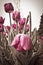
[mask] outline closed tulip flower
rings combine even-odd
[[[21,34],[17,34],[14,38],[13,42],[12,42],[11,46],[13,46],[19,51],[21,51],[26,50],[24,51],[29,50],[31,49],[31,41],[30,37],[27,36],[29,35]]]
[[[16,29],[16,24],[12,24],[11,27],[14,29]]]
[[[27,18],[20,18],[19,23],[20,25],[24,25],[27,20],[25,19]]]
[[[24,25],[26,21],[26,18],[20,18],[18,25],[19,30],[23,29]]]
[[[13,3],[5,3],[4,6],[5,12],[9,13],[13,11],[14,9],[13,5],[11,4]]]
[[[23,29],[24,25],[20,25],[18,22],[18,28],[19,30]]]
[[[14,11],[12,15],[14,21],[15,20],[17,23],[19,21],[20,17],[20,12],[16,11]]]
[[[6,18],[3,19],[2,15],[1,17],[0,15],[0,23],[3,24],[5,19]]]
[[[5,27],[7,31],[10,31],[10,26],[7,26]]]

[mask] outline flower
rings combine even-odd
[[[12,15],[14,21],[15,19],[16,22],[19,21],[20,17],[20,12],[16,11],[14,11]]]
[[[20,18],[19,22],[18,23],[18,28],[19,30],[23,29],[24,25],[26,21],[26,18]]]
[[[5,12],[9,13],[13,11],[14,9],[13,5],[11,4],[13,3],[5,3],[4,6]]]
[[[1,23],[0,25],[0,32],[3,32],[4,31],[4,27]]]
[[[18,28],[19,30],[23,29],[23,26],[25,25],[20,25],[18,22]]]
[[[1,17],[0,15],[0,23],[3,24],[5,19],[6,18],[3,19],[2,15]]]
[[[5,26],[5,29],[8,31],[6,32],[10,31],[10,26]]]
[[[26,50],[24,51],[32,49],[31,48],[31,40],[29,36],[25,34],[18,34],[14,37],[14,41],[13,39],[11,46],[15,46],[13,47],[15,48],[19,51],[21,51]]]
[[[27,20],[26,18],[20,18],[19,23],[20,25],[24,25]]]
[[[15,29],[16,29],[16,24],[12,24],[11,27]]]
[[[30,25],[26,25],[26,32],[28,32],[30,27],[28,26]]]

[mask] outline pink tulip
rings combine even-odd
[[[31,46],[31,41],[30,37],[27,36],[29,35],[21,34],[17,34],[14,38],[13,42],[12,42],[11,46],[13,46],[19,51],[21,51],[26,50],[24,51],[29,50],[30,50]]]
[[[5,26],[6,30],[10,31],[10,26],[6,26],[6,28]]]
[[[14,9],[13,5],[11,4],[13,3],[5,3],[4,6],[5,12],[9,13],[13,11]]]
[[[18,29],[20,30],[23,29],[24,25],[26,21],[26,18],[20,18],[18,25]]]
[[[20,17],[20,12],[14,11],[12,16],[13,18],[13,20],[17,21],[15,22],[19,21]]]
[[[22,34],[20,38],[20,42],[21,46],[24,50],[30,50],[31,46],[31,40],[29,36],[24,34]]]
[[[0,24],[0,32],[3,32],[4,31],[4,27],[3,24]]]
[[[18,22],[18,28],[19,30],[23,29],[24,25],[20,25]]]
[[[30,27],[28,26],[30,25],[26,25],[26,32],[28,32]]]
[[[11,27],[15,29],[16,29],[16,24],[12,24]]]
[[[3,24],[5,19],[2,19],[4,18],[0,16],[0,23]]]
[[[24,25],[27,20],[25,19],[27,18],[20,18],[19,23],[20,25]]]

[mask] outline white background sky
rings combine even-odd
[[[32,17],[32,30],[35,28],[37,28],[38,30],[40,22],[40,17],[43,12],[43,0],[21,0],[20,5],[21,16],[24,17],[28,17],[26,16],[30,13],[28,12],[31,11]],[[13,5],[15,9],[15,0],[0,0],[0,16],[3,16],[3,19],[5,16],[5,21],[4,25],[7,26],[5,25],[9,25],[9,17],[8,12],[7,14],[4,10],[4,3],[9,2],[11,2]],[[13,23],[13,20],[12,21]]]

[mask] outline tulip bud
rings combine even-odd
[[[19,23],[20,25],[24,25],[27,20],[25,19],[27,18],[20,18]]]
[[[3,24],[5,19],[6,18],[2,19],[4,18],[0,16],[0,24]]]
[[[9,13],[13,11],[14,9],[13,5],[11,4],[13,3],[5,3],[4,6],[5,12]]]
[[[6,32],[10,31],[10,26],[6,26],[5,29],[8,31]]]
[[[16,24],[12,24],[11,27],[14,29],[16,29]]]
[[[15,11],[15,13],[14,11],[12,16],[14,21],[15,20],[17,23],[19,21],[20,17],[20,12]]]

